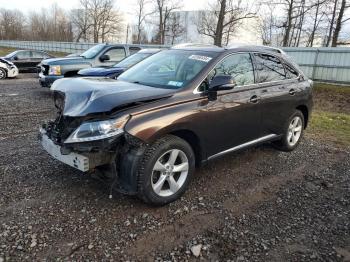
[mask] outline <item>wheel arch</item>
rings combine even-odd
[[[309,111],[307,106],[305,105],[300,105],[295,108],[300,111],[301,111],[304,117],[305,123],[305,127],[304,127],[305,129],[308,125],[309,119]]]
[[[203,158],[203,154],[201,145],[199,137],[192,131],[187,129],[181,129],[170,132],[169,134],[176,136],[186,141],[191,147],[195,155],[195,160],[196,166],[199,166],[200,165]]]

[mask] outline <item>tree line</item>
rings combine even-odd
[[[0,39],[11,40],[34,40],[80,42],[104,42],[118,39],[121,43],[128,40],[130,27],[132,42],[137,43],[173,44],[186,33],[186,26],[181,15],[181,11],[185,0],[132,0],[134,8],[131,12],[134,18],[130,25],[124,20],[124,16],[118,9],[116,0],[80,0],[78,8],[68,11],[55,4],[48,8],[30,12],[25,14],[20,10],[0,9]],[[346,33],[346,23],[350,18],[348,14],[350,4],[348,0],[263,0],[253,1],[231,0],[206,0],[207,4],[201,7],[195,20],[189,22],[195,25],[199,34],[208,37],[213,44],[220,46],[228,45],[244,22],[250,24],[251,28],[261,40],[264,45],[285,46],[337,46],[345,44],[349,37]],[[151,38],[148,34],[150,27],[154,29]]]

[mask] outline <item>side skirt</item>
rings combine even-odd
[[[250,147],[257,144],[263,143],[268,141],[272,141],[280,137],[280,136],[275,134],[271,134],[266,136],[247,142],[242,144],[226,150],[213,155],[208,158],[207,161],[211,160],[229,153],[240,150],[245,148]]]

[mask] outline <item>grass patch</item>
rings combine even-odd
[[[2,57],[14,51],[19,50],[15,48],[4,47],[0,47],[0,57]],[[59,52],[45,51],[48,53],[56,57],[63,57],[69,54],[64,52]]]
[[[312,115],[311,121],[310,122],[309,131],[312,135],[317,137],[321,139],[325,139],[341,145],[345,145],[350,146],[350,114],[331,112],[319,111],[315,111]]]
[[[334,94],[343,95],[350,95],[350,86],[341,85],[324,83],[320,83],[316,82],[315,84],[314,82],[314,91],[315,93],[320,94],[322,93],[336,95]]]

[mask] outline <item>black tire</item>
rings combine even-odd
[[[138,168],[138,197],[146,203],[158,206],[164,205],[174,201],[178,199],[186,190],[188,186],[195,169],[195,156],[193,151],[191,147],[187,142],[180,138],[172,135],[166,135],[155,142],[147,148],[145,152],[141,162]],[[182,151],[186,156],[188,160],[188,171],[186,179],[182,186],[178,190],[177,192],[170,196],[160,196],[153,190],[152,183],[152,177],[153,169],[156,163],[160,157],[170,150],[174,150],[172,149],[177,149]]]
[[[286,122],[284,126],[284,132],[282,138],[278,141],[276,141],[273,143],[276,148],[282,151],[289,152],[294,150],[299,144],[303,136],[303,134],[305,126],[305,121],[303,113],[299,110],[295,110],[295,111],[289,118]],[[288,140],[289,128],[289,127],[292,121],[295,117],[300,117],[302,126],[300,136],[297,142],[293,145],[292,146]]]
[[[6,79],[7,77],[7,73],[5,69],[1,68],[0,69],[1,73],[0,71],[0,77],[1,81],[2,79]]]

